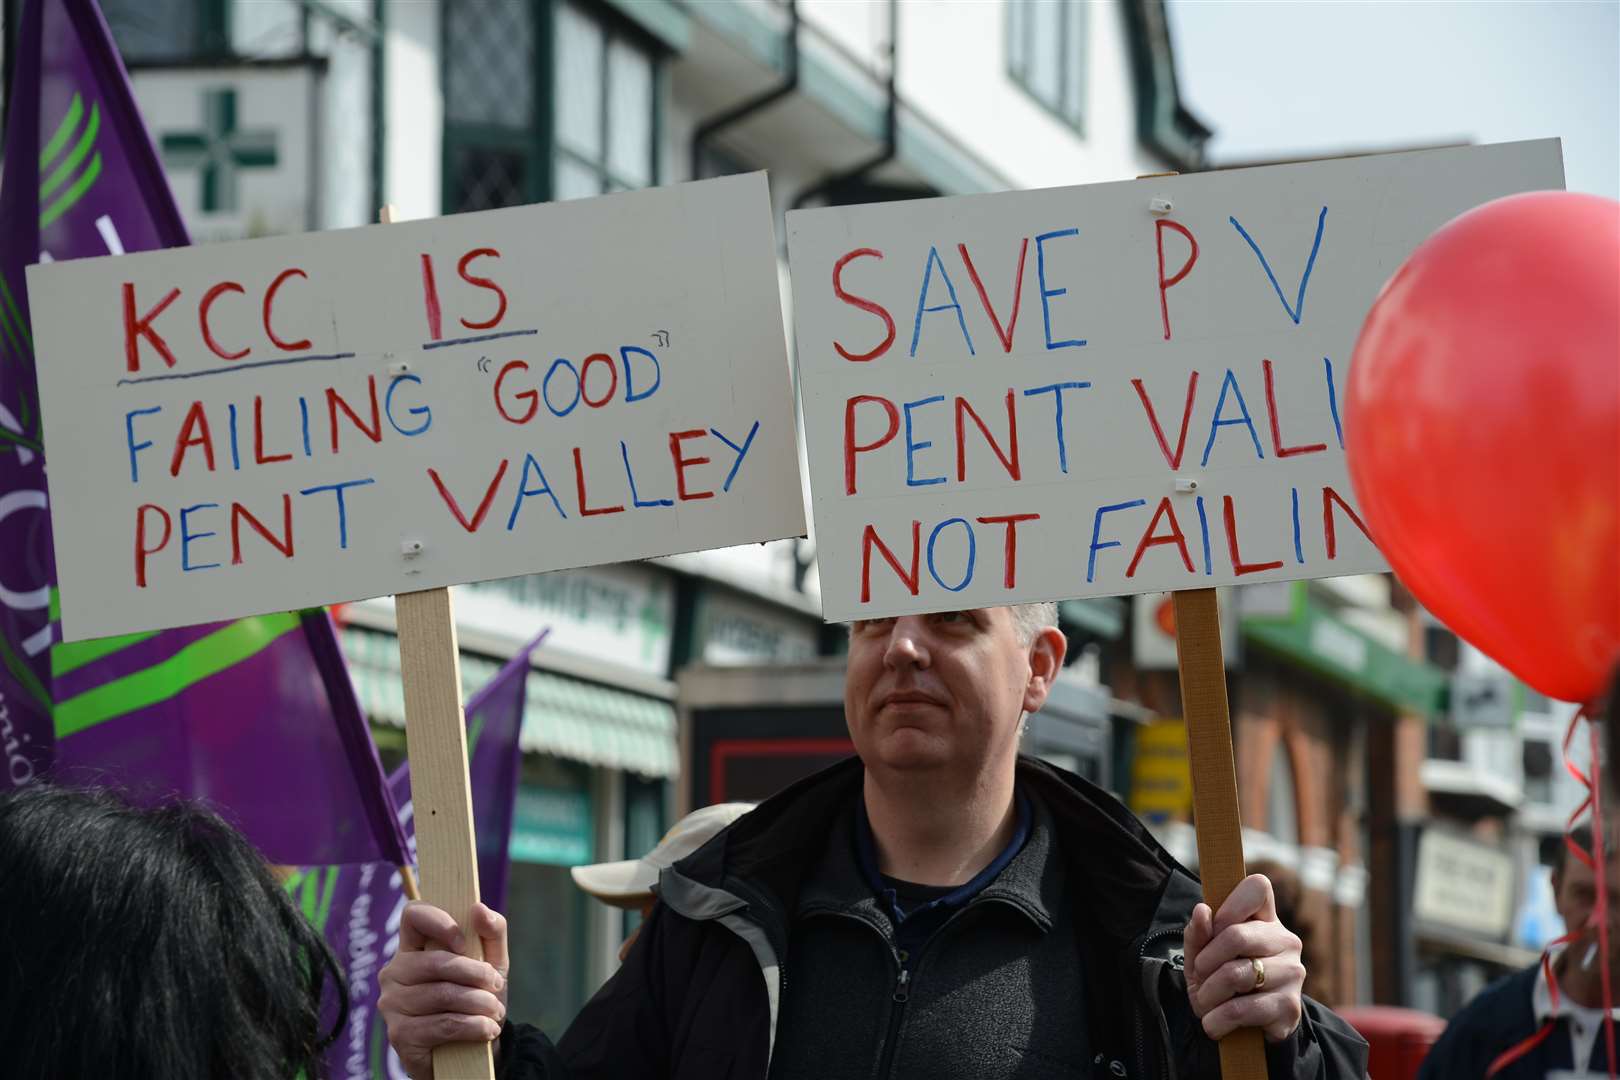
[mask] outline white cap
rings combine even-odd
[[[571,874],[578,888],[613,906],[635,908],[650,899],[661,870],[672,865],[693,852],[755,805],[747,802],[732,802],[711,805],[695,810],[677,822],[651,851],[637,859],[572,867]]]

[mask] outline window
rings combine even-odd
[[[1273,748],[1267,792],[1266,827],[1268,833],[1284,845],[1295,845],[1299,844],[1298,819],[1298,803],[1292,757],[1286,744],[1279,741]]]
[[[556,144],[554,154],[555,198],[566,199],[648,186],[655,178],[655,107],[656,63],[651,53],[628,35],[573,3],[556,6],[555,59]]]
[[[1427,661],[1449,672],[1455,672],[1461,659],[1460,643],[1456,635],[1447,627],[1437,624],[1424,626],[1424,654]]]
[[[1076,129],[1082,127],[1085,105],[1085,54],[1088,5],[1082,0],[1008,0],[1007,49],[1009,75],[1037,100]]]
[[[443,201],[446,212],[471,211],[552,199],[565,199],[648,186],[657,181],[658,58],[642,37],[592,5],[541,0],[459,0],[444,6],[444,86],[446,98]]]
[[[1427,726],[1427,757],[1432,760],[1463,761],[1461,734],[1447,724],[1432,723]]]
[[[525,203],[546,198],[537,148],[542,138],[540,119],[535,108],[536,4],[511,0],[463,0],[444,5],[443,51],[445,109],[443,203],[446,212],[474,211]]]
[[[1525,797],[1531,802],[1541,804],[1553,804],[1555,791],[1554,785],[1555,767],[1557,760],[1552,743],[1544,740],[1526,738],[1522,745],[1522,764]]]

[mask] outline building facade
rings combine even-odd
[[[788,0],[100,0],[183,215],[196,243],[370,224],[386,203],[400,220],[595,195],[742,171],[767,170],[777,216],[797,206],[1096,182],[1200,167],[1207,130],[1181,105],[1162,2],[981,3]],[[822,625],[813,544],[802,540],[457,587],[454,597],[468,693],[540,628],[551,632],[532,664],[513,848],[514,1008],[557,1031],[610,970],[627,921],[573,889],[567,867],[646,851],[684,801],[678,686],[697,672],[840,665],[843,630]],[[1100,681],[1102,655],[1129,627],[1123,600],[1063,604],[1064,625],[1076,642],[1062,706],[1038,722],[1041,751],[1118,787],[1145,708],[1110,695]],[[403,708],[391,600],[345,605],[343,643],[385,759],[403,755]],[[772,739],[787,732],[763,700],[751,703],[747,730]],[[15,26],[16,0],[7,0],[5,26]]]
[[[1180,101],[1163,0],[1004,2],[796,0],[101,0],[186,222],[198,242],[366,225],[388,203],[401,220],[582,197],[763,168],[778,216],[795,207],[1098,182],[1203,168],[1208,129]],[[1432,621],[1389,575],[1227,590],[1222,601],[1236,759],[1249,861],[1272,876],[1305,943],[1311,993],[1333,1004],[1375,1001],[1449,1013],[1493,975],[1524,962],[1556,932],[1546,870],[1581,791],[1560,765],[1568,711],[1527,691]],[[575,891],[567,867],[646,851],[680,810],[719,797],[757,797],[848,747],[837,729],[842,629],[821,624],[814,543],[800,540],[464,586],[454,594],[468,692],[538,630],[551,631],[530,672],[510,902],[515,930],[513,1008],[557,1031],[610,970],[628,921]],[[1100,780],[1130,802],[1179,858],[1195,866],[1190,784],[1168,600],[1143,597],[1064,602],[1060,614],[1072,648],[1060,701],[1033,725],[1031,749]],[[347,605],[343,644],[385,757],[403,754],[403,708],[391,601]]]

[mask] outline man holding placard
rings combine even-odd
[[[1194,882],[1116,800],[1079,778],[1017,754],[1023,717],[1041,707],[1068,648],[1048,604],[860,620],[852,626],[844,707],[859,756],[785,790],[661,876],[658,904],[622,968],[583,1011],[553,1052],[540,1033],[508,1024],[502,1036],[506,1077],[649,1078],[906,1076],[971,1077],[1211,1075],[1216,1039],[1241,1026],[1264,1030],[1273,1077],[1361,1077],[1366,1045],[1331,1013],[1303,997],[1299,939],[1277,921],[1269,883],[1258,875],[1243,882],[1213,919]],[[415,1077],[429,1076],[432,1045],[493,1030],[503,1014],[505,924],[490,912],[483,927],[488,966],[423,946],[452,943],[458,929],[443,911],[413,904],[403,916],[401,953],[381,977],[390,1038]]]

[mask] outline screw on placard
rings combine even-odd
[[[386,369],[389,375],[394,376],[402,376],[410,373],[411,369],[411,365],[406,361],[393,361],[388,364]]]
[[[424,545],[421,540],[413,539],[407,539],[402,541],[401,546],[401,554],[404,559],[413,559],[419,556],[424,550]]]
[[[1174,481],[1174,491],[1182,493],[1188,493],[1197,491],[1199,485],[1197,479],[1183,478],[1176,478]]]
[[[1173,205],[1170,199],[1160,197],[1150,198],[1149,209],[1152,214],[1156,216],[1163,216],[1172,212]]]

